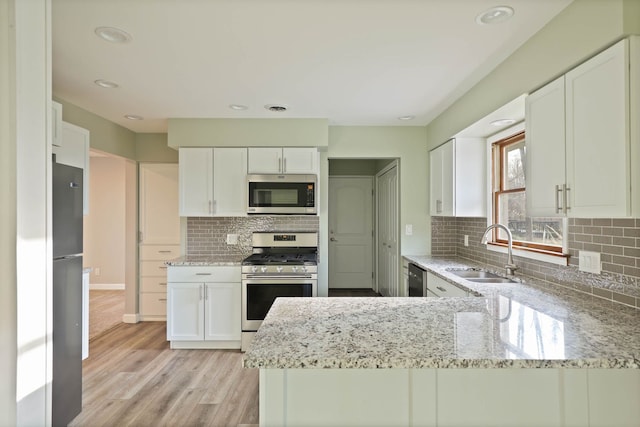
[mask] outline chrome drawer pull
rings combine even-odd
[[[196,273],[196,275],[203,276],[209,276],[212,274],[210,273]]]
[[[435,288],[443,292],[447,292],[447,290],[439,286],[438,286]]]

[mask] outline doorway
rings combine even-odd
[[[399,210],[397,170],[399,166],[399,160],[394,158],[383,159],[329,159],[328,218],[328,287],[330,296],[372,296],[381,294],[380,289],[384,291],[383,296],[395,296],[398,280],[392,281],[391,274],[399,271],[398,266],[392,263],[398,260],[399,237],[398,228]],[[394,179],[387,179],[381,199],[380,188],[380,176],[387,178],[394,176]],[[390,242],[392,247],[384,250],[384,256],[379,255],[382,249],[380,244],[382,240]],[[385,233],[380,236],[382,224]],[[381,282],[380,273],[386,278]],[[384,222],[379,222],[382,215]]]

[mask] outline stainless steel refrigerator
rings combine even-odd
[[[66,426],[82,411],[82,272],[83,234],[83,192],[82,169],[56,163],[54,157],[53,166],[52,194],[53,214],[53,360],[52,383],[52,426]]]

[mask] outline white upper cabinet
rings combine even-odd
[[[53,152],[56,156],[57,163],[63,164],[76,167],[83,169],[83,214],[87,215],[89,212],[89,170],[90,132],[86,129],[80,127],[66,122],[62,122],[60,131],[61,133],[62,143],[58,146],[53,145]]]
[[[63,107],[59,102],[52,101],[52,145],[58,147],[62,145],[62,113]]]
[[[213,216],[213,148],[179,148],[179,208],[180,216]]]
[[[247,214],[246,180],[247,162],[247,148],[179,148],[180,216],[242,216]]]
[[[632,68],[638,66],[638,54],[630,55],[630,40],[623,40],[572,70],[565,75],[526,98],[526,129],[527,159],[526,178],[528,214],[533,216],[608,217],[625,217],[635,215],[638,210],[638,201],[636,189],[632,189],[632,168],[638,168],[633,160],[637,153],[637,137],[632,138],[630,117],[634,117],[633,108],[637,108],[638,91],[631,92],[630,63]],[[637,38],[631,45],[636,47]]]
[[[486,203],[485,199],[486,185],[486,148],[484,140],[479,138],[455,138],[438,147],[430,152],[430,215],[435,216],[445,216],[474,217],[486,215]]]
[[[213,153],[214,164],[213,171],[213,194],[214,198],[213,211],[213,216],[242,216],[247,215],[247,185],[246,181],[247,167],[247,148],[214,148]]]
[[[276,174],[280,173],[303,174],[317,174],[317,148],[313,147],[250,147],[248,155],[248,173],[255,174]]]

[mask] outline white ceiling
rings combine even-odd
[[[166,132],[168,118],[327,118],[330,125],[426,125],[567,6],[572,0],[53,0],[53,91],[55,96],[137,132]],[[516,10],[510,21],[489,26],[474,23],[478,14],[495,5],[509,5]],[[116,27],[131,33],[133,41],[123,44],[108,43],[94,35],[94,29],[100,26]],[[110,80],[121,85],[115,89],[104,89],[92,83],[97,79]],[[264,104],[285,104],[290,110],[278,113],[265,110]],[[131,121],[124,118],[125,113],[143,116],[144,121]],[[229,104],[243,104],[250,108],[244,111],[233,111]],[[412,121],[399,121],[398,116],[415,115]]]

